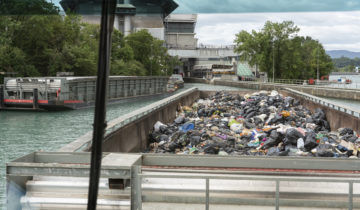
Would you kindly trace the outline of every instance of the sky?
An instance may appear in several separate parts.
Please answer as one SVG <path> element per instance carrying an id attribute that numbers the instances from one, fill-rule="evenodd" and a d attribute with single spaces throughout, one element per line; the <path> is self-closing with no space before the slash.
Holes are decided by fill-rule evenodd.
<path id="1" fill-rule="evenodd" d="M 299 35 L 304 36 L 309 36 L 320 41 L 324 46 L 326 50 L 346 50 L 360 52 L 360 11 L 353 11 L 349 12 L 302 12 L 280 13 L 251 13 L 229 14 L 221 14 L 217 13 L 211 14 L 199 14 L 196 29 L 196 37 L 200 40 L 197 42 L 210 45 L 232 45 L 235 38 L 235 34 L 243 30 L 249 31 L 254 30 L 259 30 L 263 27 L 265 22 L 268 20 L 275 22 L 281 22 L 287 20 L 293 21 L 300 29 Z"/>
<path id="2" fill-rule="evenodd" d="M 174 0 L 180 5 L 175 12 L 180 13 L 238 13 L 261 12 L 294 12 L 317 11 L 349 11 L 360 10 L 360 0 L 220 0 Z"/>
<path id="3" fill-rule="evenodd" d="M 260 30 L 267 20 L 278 22 L 289 20 L 293 21 L 300 29 L 299 35 L 306 36 L 310 36 L 314 39 L 318 39 L 324 46 L 326 50 L 346 50 L 360 52 L 360 0 L 220 0 L 174 0 L 180 5 L 173 13 L 199 13 L 196 28 L 197 37 L 200 43 L 211 45 L 232 45 L 235 38 L 235 34 L 243 30 L 249 31 L 254 30 Z M 60 0 L 52 0 L 57 6 Z"/>

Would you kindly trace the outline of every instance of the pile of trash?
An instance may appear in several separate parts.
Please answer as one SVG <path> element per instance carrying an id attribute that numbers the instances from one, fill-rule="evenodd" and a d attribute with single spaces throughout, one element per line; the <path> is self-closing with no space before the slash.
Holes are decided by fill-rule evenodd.
<path id="1" fill-rule="evenodd" d="M 172 123 L 166 124 L 158 121 L 154 126 L 153 131 L 150 135 L 150 146 L 146 152 L 155 153 L 198 154 L 233 155 L 272 156 L 299 156 L 360 158 L 360 138 L 354 130 L 347 128 L 342 128 L 335 132 L 331 130 L 323 110 L 318 109 L 313 113 L 301 105 L 298 101 L 291 97 L 284 97 L 276 91 L 262 91 L 249 95 L 232 95 L 225 92 L 218 92 L 214 95 L 206 99 L 199 99 L 191 106 L 179 106 L 176 119 Z"/>

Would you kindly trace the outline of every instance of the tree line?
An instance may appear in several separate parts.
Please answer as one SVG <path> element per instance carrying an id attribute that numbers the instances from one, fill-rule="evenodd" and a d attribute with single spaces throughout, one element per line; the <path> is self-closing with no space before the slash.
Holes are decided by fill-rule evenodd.
<path id="1" fill-rule="evenodd" d="M 0 14 L 7 14 L 0 16 L 0 72 L 17 72 L 16 76 L 22 77 L 41 76 L 55 76 L 57 72 L 73 72 L 77 76 L 87 76 L 96 75 L 100 32 L 99 31 L 99 25 L 84 23 L 79 15 L 71 14 L 65 16 L 59 15 L 59 9 L 45 0 L 31 0 L 33 8 L 27 8 L 30 6 L 25 4 L 27 0 L 0 0 L 1 9 Z M 134 33 L 126 37 L 118 30 L 114 30 L 113 35 L 111 62 L 111 75 L 136 75 L 140 76 L 159 75 L 170 75 L 174 66 L 180 64 L 178 59 L 169 55 L 163 41 L 156 39 L 147 30 L 142 30 Z M 28 9 L 27 14 L 17 14 L 19 9 Z"/>
<path id="2" fill-rule="evenodd" d="M 333 60 L 335 67 L 334 71 L 337 72 L 354 72 L 354 71 L 356 67 L 360 67 L 360 58 L 358 57 L 352 59 L 347 57 L 342 57 L 338 58 L 334 58 Z"/>
<path id="3" fill-rule="evenodd" d="M 297 35 L 300 30 L 292 21 L 285 21 L 280 23 L 267 21 L 262 29 L 258 31 L 252 30 L 250 33 L 244 30 L 236 34 L 235 44 L 236 44 L 235 52 L 239 53 L 241 61 L 247 61 L 252 66 L 257 66 L 258 69 L 263 72 L 267 72 L 269 78 L 272 78 L 274 68 L 275 79 L 303 79 L 316 78 L 317 74 L 317 68 L 319 68 L 320 77 L 329 74 L 333 68 L 333 62 L 329 55 L 327 55 L 324 48 L 320 42 L 308 36 L 305 37 Z"/>

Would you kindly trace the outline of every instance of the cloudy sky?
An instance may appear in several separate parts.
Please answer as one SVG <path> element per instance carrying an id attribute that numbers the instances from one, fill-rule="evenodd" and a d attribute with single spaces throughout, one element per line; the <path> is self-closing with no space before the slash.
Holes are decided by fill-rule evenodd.
<path id="1" fill-rule="evenodd" d="M 200 43 L 214 45 L 227 45 L 232 44 L 236 33 L 242 30 L 252 31 L 252 29 L 259 30 L 267 20 L 280 22 L 286 20 L 292 20 L 301 29 L 299 35 L 312 37 L 319 40 L 324 45 L 327 50 L 347 50 L 360 52 L 360 0 L 220 0 L 174 0 L 180 5 L 173 13 L 199 13 L 196 31 Z M 55 3 L 61 0 L 51 0 Z"/>
<path id="2" fill-rule="evenodd" d="M 360 10 L 360 0 L 220 0 L 174 0 L 180 5 L 175 12 L 180 13 L 237 13 L 260 12 L 282 12 L 325 11 L 349 11 Z"/>
<path id="3" fill-rule="evenodd" d="M 264 23 L 268 20 L 275 22 L 280 22 L 286 20 L 292 20 L 300 29 L 299 35 L 306 36 L 310 36 L 315 39 L 318 39 L 325 46 L 326 50 L 347 50 L 360 52 L 360 11 L 353 11 L 351 12 L 302 12 L 280 13 L 252 13 L 230 14 L 221 14 L 217 13 L 209 14 L 199 14 L 196 29 L 197 36 L 199 39 L 199 43 L 214 45 L 227 45 L 232 44 L 235 38 L 235 34 L 242 30 L 250 31 L 254 29 L 259 30 L 263 27 Z"/>

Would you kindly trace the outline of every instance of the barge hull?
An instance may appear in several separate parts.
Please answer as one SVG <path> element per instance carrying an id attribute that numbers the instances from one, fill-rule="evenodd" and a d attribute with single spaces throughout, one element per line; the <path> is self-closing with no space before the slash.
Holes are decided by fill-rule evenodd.
<path id="1" fill-rule="evenodd" d="M 5 78 L 4 86 L 1 87 L 0 110 L 46 110 L 53 111 L 85 108 L 94 106 L 96 81 L 96 77 L 55 77 L 53 78 Z M 109 103 L 118 103 L 130 101 L 136 99 L 167 93 L 167 88 L 168 77 L 130 77 L 114 76 L 109 78 L 109 83 L 107 97 Z"/>

